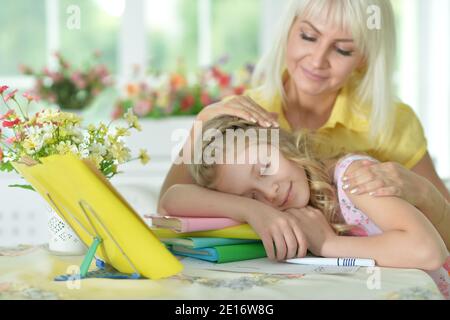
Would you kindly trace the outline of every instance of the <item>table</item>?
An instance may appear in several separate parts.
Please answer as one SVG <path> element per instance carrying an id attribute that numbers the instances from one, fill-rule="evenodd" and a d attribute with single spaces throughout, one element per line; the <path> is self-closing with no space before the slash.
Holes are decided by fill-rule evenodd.
<path id="1" fill-rule="evenodd" d="M 43 246 L 21 246 L 10 248 L 0 248 L 0 299 L 49 299 L 53 300 L 94 299 L 124 299 L 205 300 L 283 300 L 314 299 L 431 299 L 439 300 L 443 298 L 434 282 L 424 271 L 413 269 L 380 268 L 377 276 L 379 280 L 379 288 L 373 287 L 375 273 L 368 273 L 368 268 L 360 268 L 357 272 L 350 274 L 287 274 L 240 273 L 186 268 L 182 273 L 166 279 L 158 280 L 140 279 L 136 280 L 87 279 L 64 282 L 52 281 L 55 277 L 62 274 L 71 273 L 70 269 L 80 265 L 83 256 L 58 256 L 51 253 Z"/>

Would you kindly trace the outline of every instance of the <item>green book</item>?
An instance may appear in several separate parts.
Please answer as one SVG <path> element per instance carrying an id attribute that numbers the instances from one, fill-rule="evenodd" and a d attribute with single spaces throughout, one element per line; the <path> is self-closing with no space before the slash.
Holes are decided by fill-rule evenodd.
<path id="1" fill-rule="evenodd" d="M 267 256 L 262 242 L 255 243 L 244 243 L 240 244 L 216 246 L 208 248 L 201 248 L 195 249 L 182 246 L 173 245 L 171 249 L 172 252 L 177 255 L 186 256 L 218 263 L 222 263 L 262 258 Z"/>
<path id="2" fill-rule="evenodd" d="M 239 239 L 224 238 L 210 237 L 187 237 L 185 238 L 164 238 L 160 239 L 164 244 L 169 245 L 173 245 L 184 246 L 190 248 L 203 248 L 219 246 L 228 245 L 232 245 L 246 243 L 255 243 L 260 242 L 259 240 Z"/>

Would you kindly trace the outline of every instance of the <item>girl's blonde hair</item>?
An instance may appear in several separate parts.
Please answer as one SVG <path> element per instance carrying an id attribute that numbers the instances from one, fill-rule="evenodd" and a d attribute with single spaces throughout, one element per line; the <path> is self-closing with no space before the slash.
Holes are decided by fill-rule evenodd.
<path id="1" fill-rule="evenodd" d="M 279 130 L 279 140 L 276 144 L 283 156 L 305 170 L 310 190 L 310 205 L 322 211 L 329 222 L 332 223 L 336 231 L 340 232 L 348 230 L 344 225 L 338 224 L 342 221 L 339 214 L 336 193 L 324 162 L 319 159 L 315 151 L 318 144 L 322 143 L 311 134 L 305 131 L 293 134 L 281 129 L 268 129 L 271 130 Z M 272 135 L 262 134 L 261 129 L 268 130 L 255 124 L 233 116 L 224 115 L 210 120 L 203 124 L 203 134 L 211 129 L 218 130 L 225 141 L 227 130 L 243 130 L 244 133 L 249 129 L 256 129 L 259 143 L 264 142 L 270 145 L 274 143 L 271 139 Z M 193 163 L 188 166 L 191 175 L 198 185 L 208 188 L 212 188 L 217 176 L 217 168 L 216 164 L 207 164 L 205 160 L 200 163 Z M 203 137 L 198 137 L 196 143 L 201 143 L 202 156 L 202 160 L 213 139 L 204 141 Z M 224 140 L 221 145 L 224 149 L 227 144 Z M 225 154 L 226 150 L 219 150 L 223 154 Z M 237 136 L 233 136 L 235 140 Z"/>
<path id="2" fill-rule="evenodd" d="M 285 102 L 286 96 L 283 83 L 287 69 L 285 60 L 288 38 L 291 28 L 297 17 L 308 18 L 321 17 L 325 15 L 326 19 L 339 28 L 351 31 L 356 45 L 365 57 L 366 66 L 364 70 L 355 71 L 347 84 L 354 95 L 352 98 L 370 107 L 370 113 L 366 115 L 371 126 L 370 131 L 370 136 L 373 142 L 381 146 L 392 134 L 395 115 L 392 108 L 396 100 L 392 81 L 395 67 L 396 49 L 396 37 L 394 13 L 390 0 L 290 0 L 280 20 L 280 24 L 273 43 L 257 65 L 253 77 L 253 86 L 258 88 L 269 103 L 280 94 Z M 374 28 L 371 23 L 372 14 L 379 14 L 381 21 L 381 28 Z M 352 106 L 348 106 L 354 108 L 354 112 L 367 113 L 362 110 L 357 110 Z"/>

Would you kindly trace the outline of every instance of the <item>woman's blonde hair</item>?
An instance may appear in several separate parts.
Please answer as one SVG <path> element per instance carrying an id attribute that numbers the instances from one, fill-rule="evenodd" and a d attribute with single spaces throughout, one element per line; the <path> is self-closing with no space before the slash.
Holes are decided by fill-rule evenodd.
<path id="1" fill-rule="evenodd" d="M 276 144 L 283 156 L 305 170 L 310 190 L 310 205 L 322 211 L 328 221 L 334 225 L 337 232 L 348 230 L 339 223 L 342 221 L 339 212 L 335 189 L 332 184 L 332 178 L 328 173 L 324 162 L 319 159 L 316 153 L 316 146 L 324 141 L 317 140 L 312 134 L 305 131 L 295 134 L 289 133 L 282 129 L 268 129 L 271 130 L 279 130 L 279 140 Z M 244 133 L 249 129 L 256 129 L 259 143 L 262 141 L 270 145 L 275 142 L 271 140 L 272 134 L 267 135 L 262 133 L 261 129 L 268 130 L 255 124 L 233 116 L 223 115 L 210 120 L 203 124 L 202 132 L 205 133 L 212 129 L 220 131 L 220 136 L 226 139 L 226 134 L 227 130 L 243 130 Z M 214 164 L 209 164 L 205 161 L 199 161 L 202 163 L 193 163 L 188 166 L 191 175 L 198 185 L 208 188 L 212 188 L 217 176 L 217 166 Z M 197 137 L 196 143 L 201 143 L 202 156 L 202 160 L 213 139 L 203 139 L 203 133 L 202 137 Z M 220 144 L 224 149 L 227 144 L 225 140 Z M 226 150 L 218 150 L 224 154 Z M 235 135 L 232 139 L 236 139 Z"/>
<path id="2" fill-rule="evenodd" d="M 283 83 L 287 69 L 285 61 L 288 39 L 291 28 L 297 17 L 311 18 L 326 15 L 327 21 L 342 29 L 351 31 L 356 45 L 365 57 L 366 67 L 363 71 L 355 71 L 348 83 L 354 99 L 358 100 L 371 109 L 367 117 L 370 124 L 370 136 L 373 142 L 380 145 L 389 139 L 392 134 L 395 115 L 393 108 L 396 99 L 392 81 L 395 67 L 396 49 L 396 37 L 394 13 L 390 0 L 290 0 L 280 20 L 280 24 L 273 43 L 257 65 L 253 77 L 253 86 L 258 88 L 266 99 L 271 101 L 280 94 L 285 102 L 286 96 Z M 379 14 L 381 21 L 381 28 L 370 25 L 372 14 Z M 353 110 L 358 113 L 363 110 Z"/>

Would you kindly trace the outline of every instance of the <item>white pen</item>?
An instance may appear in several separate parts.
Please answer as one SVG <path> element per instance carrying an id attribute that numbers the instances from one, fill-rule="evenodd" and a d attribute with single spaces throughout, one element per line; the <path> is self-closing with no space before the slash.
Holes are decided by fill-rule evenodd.
<path id="1" fill-rule="evenodd" d="M 336 266 L 352 266 L 371 267 L 375 267 L 375 261 L 372 259 L 348 258 L 331 258 L 309 257 L 299 258 L 285 260 L 285 262 L 289 263 L 305 265 L 315 265 Z"/>

